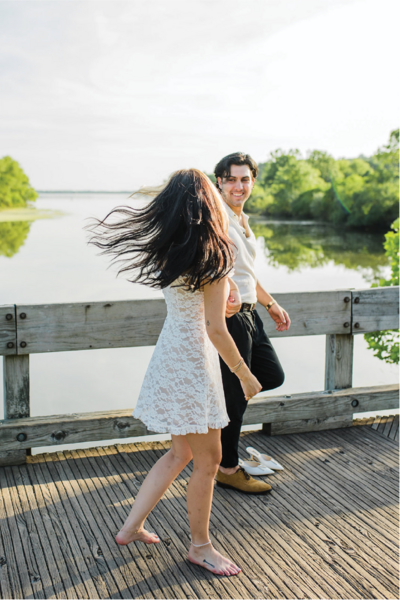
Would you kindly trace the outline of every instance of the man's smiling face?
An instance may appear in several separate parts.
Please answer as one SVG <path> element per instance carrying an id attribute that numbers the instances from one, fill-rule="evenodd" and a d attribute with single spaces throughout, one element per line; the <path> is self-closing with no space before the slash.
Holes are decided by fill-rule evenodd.
<path id="1" fill-rule="evenodd" d="M 223 198 L 230 208 L 235 212 L 241 211 L 245 202 L 250 196 L 254 183 L 254 179 L 248 165 L 231 165 L 230 170 L 230 175 L 222 178 L 218 177 L 218 184 Z"/>

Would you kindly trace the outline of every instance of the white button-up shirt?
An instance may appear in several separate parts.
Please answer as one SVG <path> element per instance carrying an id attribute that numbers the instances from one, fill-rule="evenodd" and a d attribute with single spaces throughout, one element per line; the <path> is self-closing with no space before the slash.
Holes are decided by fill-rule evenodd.
<path id="1" fill-rule="evenodd" d="M 244 228 L 239 223 L 239 219 L 229 206 L 224 201 L 224 205 L 229 217 L 229 225 L 228 234 L 235 245 L 233 249 L 235 257 L 234 273 L 231 277 L 238 286 L 242 301 L 246 303 L 253 303 L 257 302 L 256 288 L 257 280 L 254 268 L 254 262 L 257 248 L 256 239 L 248 224 L 248 216 L 242 213 Z"/>

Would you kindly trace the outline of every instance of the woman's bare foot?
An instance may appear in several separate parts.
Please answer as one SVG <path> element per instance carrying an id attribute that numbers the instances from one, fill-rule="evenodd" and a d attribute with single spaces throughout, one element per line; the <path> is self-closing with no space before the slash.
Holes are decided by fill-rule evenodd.
<path id="1" fill-rule="evenodd" d="M 143 542 L 147 544 L 159 543 L 159 539 L 157 535 L 153 533 L 151 533 L 144 529 L 135 530 L 131 530 L 124 526 L 121 531 L 117 534 L 116 538 L 116 542 L 120 545 L 126 545 L 134 541 L 139 541 Z"/>
<path id="2" fill-rule="evenodd" d="M 188 555 L 188 560 L 194 564 L 205 568 L 215 574 L 229 576 L 236 575 L 242 570 L 230 560 L 222 555 L 214 549 L 211 544 L 200 547 L 196 547 L 191 544 Z"/>

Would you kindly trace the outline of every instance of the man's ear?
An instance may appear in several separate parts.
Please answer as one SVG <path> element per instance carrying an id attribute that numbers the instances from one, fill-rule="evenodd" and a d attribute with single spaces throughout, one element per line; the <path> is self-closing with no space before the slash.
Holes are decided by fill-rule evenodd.
<path id="1" fill-rule="evenodd" d="M 218 177 L 217 179 L 217 183 L 220 190 L 221 188 L 222 178 L 220 177 Z"/>

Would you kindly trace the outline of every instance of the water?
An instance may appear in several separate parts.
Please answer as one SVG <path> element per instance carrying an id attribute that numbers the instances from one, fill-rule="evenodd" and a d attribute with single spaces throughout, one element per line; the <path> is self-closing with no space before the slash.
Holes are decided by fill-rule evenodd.
<path id="1" fill-rule="evenodd" d="M 26 222 L 0 223 L 0 304 L 22 304 L 72 302 L 85 302 L 162 297 L 162 293 L 116 277 L 116 270 L 108 268 L 108 259 L 97 256 L 97 249 L 87 245 L 83 228 L 88 217 L 104 217 L 114 206 L 130 202 L 125 194 L 43 194 L 36 202 L 36 208 L 62 212 L 53 218 Z M 367 288 L 375 278 L 389 276 L 388 263 L 382 248 L 383 236 L 361 233 L 341 232 L 323 224 L 270 222 L 252 218 L 251 225 L 258 239 L 259 249 L 256 266 L 261 284 L 272 293 Z M 153 347 L 70 352 L 31 355 L 31 416 L 129 408 L 134 408 Z M 311 336 L 283 339 L 275 338 L 273 342 L 286 373 L 286 381 L 277 393 L 286 394 L 324 389 L 325 336 Z M 362 334 L 355 337 L 354 373 L 353 386 L 377 385 L 398 382 L 397 367 L 378 361 L 367 348 Z M 0 395 L 0 412 L 4 400 Z"/>

